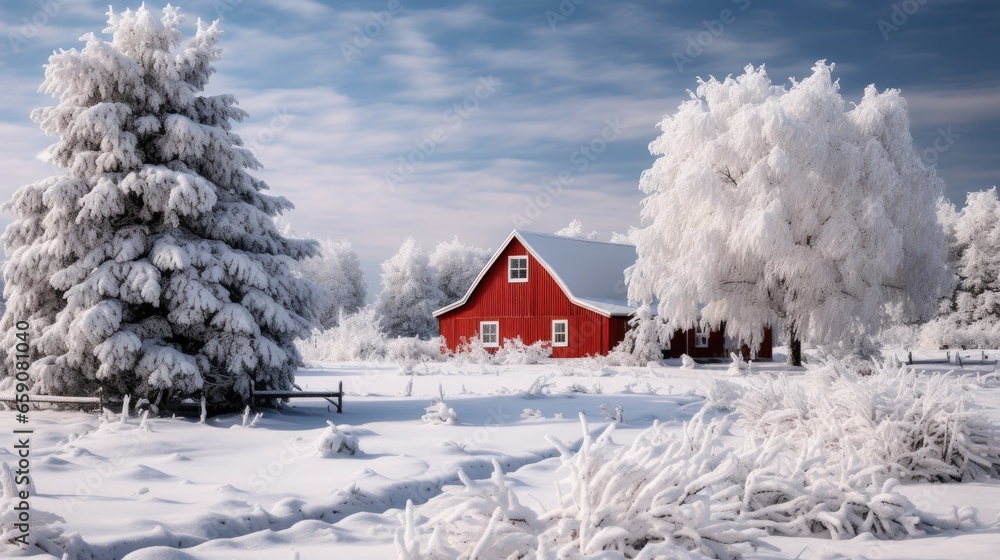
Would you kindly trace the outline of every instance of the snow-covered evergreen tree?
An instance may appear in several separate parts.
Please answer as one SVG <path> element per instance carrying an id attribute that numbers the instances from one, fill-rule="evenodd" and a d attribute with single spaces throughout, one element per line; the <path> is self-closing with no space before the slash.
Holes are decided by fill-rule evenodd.
<path id="1" fill-rule="evenodd" d="M 110 42 L 93 34 L 85 34 L 83 50 L 61 51 L 50 56 L 41 90 L 59 99 L 57 106 L 36 109 L 31 116 L 47 134 L 59 137 L 48 153 L 52 163 L 64 169 L 64 173 L 20 188 L 4 208 L 15 217 L 4 233 L 8 306 L 2 321 L 0 352 L 5 374 L 11 376 L 14 362 L 8 355 L 15 346 L 18 321 L 28 322 L 35 359 L 28 372 L 38 393 L 131 395 L 168 401 L 201 393 L 217 408 L 236 408 L 246 403 L 252 386 L 269 389 L 290 389 L 300 357 L 292 341 L 309 334 L 313 292 L 290 272 L 294 261 L 317 253 L 314 241 L 287 239 L 277 232 L 272 218 L 293 206 L 286 198 L 264 195 L 267 185 L 247 172 L 261 166 L 231 127 L 247 116 L 231 95 L 206 96 L 203 92 L 221 52 L 218 25 L 198 22 L 196 35 L 185 43 L 179 28 L 183 19 L 178 9 L 167 5 L 159 20 L 145 7 L 109 14 Z"/>
<path id="2" fill-rule="evenodd" d="M 670 334 L 661 320 L 653 314 L 651 307 L 647 302 L 638 307 L 635 314 L 629 321 L 629 327 L 623 339 L 612 351 L 608 356 L 609 362 L 625 365 L 645 365 L 651 361 L 661 360 L 663 349 L 668 347 Z"/>
<path id="3" fill-rule="evenodd" d="M 950 235 L 950 247 L 957 279 L 955 290 L 951 297 L 943 302 L 941 315 L 932 327 L 937 333 L 936 342 L 953 346 L 988 348 L 1000 348 L 1000 203 L 995 187 L 985 191 L 969 193 L 965 207 L 958 213 L 951 204 L 943 204 L 938 214 L 944 228 Z"/>
<path id="4" fill-rule="evenodd" d="M 790 362 L 799 362 L 801 342 L 855 344 L 892 320 L 927 318 L 950 286 L 945 237 L 934 213 L 944 183 L 914 153 L 905 102 L 897 89 L 880 92 L 870 85 L 857 105 L 848 108 L 831 76 L 833 67 L 820 60 L 809 77 L 786 88 L 772 84 L 763 68 L 747 67 L 743 76 L 701 81 L 695 93 L 659 125 L 664 133 L 649 146 L 658 159 L 641 177 L 643 227 L 635 237 L 639 261 L 628 272 L 630 297 L 638 302 L 655 299 L 673 327 L 690 328 L 700 319 L 716 329 L 725 320 L 727 333 L 755 347 L 762 341 L 764 326 L 782 325 L 788 334 Z"/>
<path id="5" fill-rule="evenodd" d="M 300 262 L 298 267 L 303 276 L 320 287 L 319 300 L 316 307 L 317 320 L 324 329 L 336 326 L 341 314 L 354 314 L 364 305 L 367 291 L 360 259 L 348 240 L 337 241 L 327 239 L 320 242 L 320 255 Z"/>
<path id="6" fill-rule="evenodd" d="M 434 305 L 435 309 L 452 303 L 463 297 L 475 279 L 489 260 L 492 255 L 490 250 L 463 244 L 455 237 L 452 241 L 439 243 L 430 255 L 429 262 L 435 275 L 437 285 L 441 293 L 441 300 Z"/>
<path id="7" fill-rule="evenodd" d="M 573 219 L 567 226 L 555 232 L 555 235 L 579 238 L 591 240 L 597 238 L 597 231 L 595 230 L 588 232 L 584 231 L 582 222 L 578 219 Z"/>
<path id="8" fill-rule="evenodd" d="M 398 253 L 382 264 L 382 290 L 376 299 L 375 308 L 388 335 L 392 337 L 414 336 L 427 339 L 438 335 L 438 324 L 432 314 L 437 304 L 442 299 L 441 292 L 437 285 L 427 252 L 412 238 L 408 238 L 403 243 Z"/>

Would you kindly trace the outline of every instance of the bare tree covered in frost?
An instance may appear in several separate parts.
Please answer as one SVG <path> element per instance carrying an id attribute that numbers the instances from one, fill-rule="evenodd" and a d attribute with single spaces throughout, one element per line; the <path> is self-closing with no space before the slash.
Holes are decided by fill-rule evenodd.
<path id="1" fill-rule="evenodd" d="M 788 332 L 790 362 L 799 363 L 801 342 L 855 344 L 891 320 L 927 318 L 952 281 L 945 262 L 946 240 L 934 213 L 944 183 L 914 153 L 905 102 L 897 89 L 880 92 L 870 85 L 859 103 L 848 110 L 831 76 L 833 67 L 820 60 L 809 77 L 786 88 L 773 85 L 762 68 L 747 67 L 741 77 L 702 81 L 690 98 L 660 124 L 663 134 L 649 146 L 658 159 L 641 177 L 644 227 L 635 236 L 639 261 L 629 272 L 630 297 L 638 302 L 656 299 L 673 327 L 690 328 L 701 320 L 716 328 L 725 320 L 728 334 L 757 347 L 767 325 L 781 324 Z"/>
<path id="2" fill-rule="evenodd" d="M 429 263 L 435 275 L 437 285 L 441 293 L 441 300 L 435 303 L 435 308 L 450 304 L 462 298 L 493 254 L 490 250 L 463 244 L 455 237 L 452 241 L 439 243 L 429 257 Z"/>
<path id="3" fill-rule="evenodd" d="M 0 353 L 8 377 L 14 361 L 6 355 L 14 347 L 17 321 L 27 321 L 37 359 L 29 370 L 35 392 L 76 395 L 104 390 L 111 395 L 135 395 L 172 400 L 202 392 L 211 405 L 237 408 L 247 400 L 252 385 L 270 389 L 290 389 L 300 358 L 293 339 L 309 335 L 312 289 L 289 271 L 295 260 L 316 254 L 315 241 L 286 239 L 276 231 L 273 217 L 293 206 L 287 199 L 264 195 L 267 185 L 247 172 L 262 167 L 231 128 L 247 116 L 231 95 L 207 96 L 202 94 L 221 52 L 218 25 L 198 22 L 196 35 L 184 44 L 179 9 L 167 6 L 158 21 L 146 7 L 109 15 L 111 42 L 87 33 L 83 49 L 57 52 L 50 57 L 41 90 L 59 99 L 58 105 L 34 110 L 32 117 L 46 133 L 60 138 L 48 151 L 51 161 L 66 172 L 20 188 L 4 207 L 16 218 L 2 236 L 9 259 L 4 269 L 9 298 Z"/>
<path id="4" fill-rule="evenodd" d="M 437 336 L 438 332 L 437 322 L 432 313 L 442 298 L 427 252 L 412 238 L 408 238 L 403 243 L 398 253 L 382 264 L 382 289 L 375 302 L 376 311 L 381 320 L 387 334 L 392 337 L 414 336 L 426 339 Z"/>
<path id="5" fill-rule="evenodd" d="M 303 276 L 321 287 L 316 310 L 317 320 L 324 329 L 337 325 L 341 314 L 354 314 L 364 306 L 367 295 L 367 291 L 360 259 L 348 240 L 337 241 L 327 239 L 320 242 L 320 254 L 299 263 L 298 267 Z"/>
<path id="6" fill-rule="evenodd" d="M 951 204 L 943 203 L 938 215 L 945 229 L 949 232 L 952 261 L 957 275 L 957 284 L 951 297 L 943 302 L 940 317 L 926 327 L 926 331 L 933 331 L 932 337 L 937 343 L 963 347 L 1000 348 L 1000 204 L 995 187 L 985 191 L 969 193 L 965 207 L 958 213 Z"/>

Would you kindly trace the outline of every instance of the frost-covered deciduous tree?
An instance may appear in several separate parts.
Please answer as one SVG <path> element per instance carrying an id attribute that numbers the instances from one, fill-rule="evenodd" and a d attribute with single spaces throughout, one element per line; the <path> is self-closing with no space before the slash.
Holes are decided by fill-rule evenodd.
<path id="1" fill-rule="evenodd" d="M 327 239 L 320 242 L 320 255 L 300 262 L 298 266 L 303 276 L 320 287 L 319 300 L 316 307 L 317 320 L 324 329 L 336 326 L 341 314 L 354 314 L 364 306 L 367 290 L 359 257 L 348 240 L 336 241 Z"/>
<path id="2" fill-rule="evenodd" d="M 858 104 L 848 107 L 831 75 L 834 67 L 820 60 L 809 77 L 786 88 L 772 84 L 763 68 L 747 67 L 741 77 L 702 81 L 690 98 L 660 124 L 663 134 L 649 146 L 658 159 L 641 177 L 643 226 L 635 237 L 639 261 L 628 272 L 630 297 L 638 302 L 655 299 L 673 327 L 691 328 L 700 320 L 716 328 L 725 320 L 727 333 L 754 347 L 760 344 L 765 326 L 780 325 L 788 332 L 790 362 L 799 363 L 801 342 L 852 346 L 890 321 L 929 317 L 952 281 L 946 263 L 946 238 L 935 216 L 935 204 L 944 186 L 933 170 L 923 165 L 913 148 L 905 102 L 897 89 L 880 92 L 870 85 Z"/>
<path id="3" fill-rule="evenodd" d="M 437 285 L 441 293 L 441 299 L 433 306 L 437 308 L 449 304 L 462 298 L 493 254 L 490 250 L 463 244 L 455 237 L 452 241 L 439 243 L 429 257 L 429 262 L 435 276 Z"/>
<path id="4" fill-rule="evenodd" d="M 567 226 L 555 232 L 555 235 L 579 238 L 591 240 L 597 238 L 597 231 L 595 230 L 588 232 L 584 231 L 582 222 L 578 219 L 573 219 Z"/>
<path id="5" fill-rule="evenodd" d="M 940 316 L 929 328 L 936 332 L 935 338 L 938 343 L 964 347 L 995 348 L 1000 347 L 1000 203 L 995 187 L 985 191 L 969 193 L 965 207 L 958 213 L 951 204 L 943 203 L 938 215 L 950 239 L 950 251 L 957 278 L 955 292 L 943 302 Z"/>
<path id="6" fill-rule="evenodd" d="M 391 337 L 413 336 L 428 339 L 438 335 L 437 321 L 432 315 L 437 302 L 441 302 L 441 292 L 437 285 L 427 252 L 412 238 L 408 238 L 403 243 L 398 253 L 382 264 L 382 289 L 375 302 L 376 312 L 381 319 L 386 332 Z"/>
<path id="7" fill-rule="evenodd" d="M 17 321 L 27 321 L 36 359 L 29 370 L 34 392 L 68 395 L 92 394 L 102 389 L 110 396 L 132 395 L 168 401 L 201 393 L 217 408 L 239 408 L 248 400 L 251 388 L 291 389 L 294 371 L 301 361 L 293 341 L 309 334 L 313 291 L 290 271 L 295 261 L 317 253 L 315 241 L 286 239 L 276 229 L 272 218 L 293 206 L 284 198 L 264 195 L 267 185 L 247 172 L 261 166 L 231 127 L 247 116 L 231 95 L 206 96 L 203 92 L 221 52 L 218 25 L 198 22 L 196 36 L 183 42 L 180 10 L 167 6 L 158 20 L 146 7 L 109 14 L 110 42 L 93 34 L 85 35 L 83 50 L 61 51 L 50 56 L 41 90 L 59 99 L 57 106 L 36 109 L 31 116 L 47 134 L 59 137 L 48 151 L 51 162 L 64 169 L 63 173 L 20 188 L 4 208 L 15 216 L 2 237 L 9 259 L 3 270 L 9 298 L 1 326 L 0 357 L 9 376 L 14 362 L 6 355 L 14 346 Z"/>

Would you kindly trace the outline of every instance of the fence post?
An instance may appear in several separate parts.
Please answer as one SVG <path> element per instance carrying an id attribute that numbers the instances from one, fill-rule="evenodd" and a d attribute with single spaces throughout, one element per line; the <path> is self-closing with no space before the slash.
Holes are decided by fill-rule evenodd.
<path id="1" fill-rule="evenodd" d="M 912 365 L 913 363 L 912 351 L 909 351 L 908 354 L 908 365 Z"/>
<path id="2" fill-rule="evenodd" d="M 960 352 L 957 352 L 956 355 L 957 362 L 960 368 L 964 368 Z"/>

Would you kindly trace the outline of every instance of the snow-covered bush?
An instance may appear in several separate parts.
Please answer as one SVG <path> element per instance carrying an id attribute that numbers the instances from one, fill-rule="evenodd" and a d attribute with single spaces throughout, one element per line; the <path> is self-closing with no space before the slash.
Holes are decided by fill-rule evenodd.
<path id="1" fill-rule="evenodd" d="M 292 274 L 292 262 L 317 254 L 316 242 L 283 237 L 271 218 L 293 207 L 287 199 L 263 193 L 269 186 L 248 172 L 262 167 L 232 128 L 247 116 L 233 96 L 203 94 L 220 55 L 221 29 L 200 22 L 194 37 L 185 43 L 179 27 L 184 16 L 169 4 L 158 18 L 145 7 L 108 15 L 110 42 L 94 34 L 83 35 L 84 48 L 54 52 L 45 66 L 44 92 L 58 98 L 58 105 L 34 110 L 31 117 L 49 135 L 59 138 L 47 151 L 48 160 L 65 173 L 20 188 L 3 208 L 15 217 L 5 231 L 7 310 L 0 322 L 2 370 L 12 376 L 17 321 L 27 321 L 34 359 L 29 372 L 35 392 L 64 395 L 91 395 L 101 389 L 108 398 L 129 394 L 155 401 L 158 394 L 173 404 L 202 392 L 215 408 L 237 410 L 249 401 L 251 388 L 290 390 L 301 360 L 293 341 L 310 333 L 314 291 L 310 283 Z"/>
<path id="2" fill-rule="evenodd" d="M 310 364 L 330 362 L 357 361 L 386 361 L 411 364 L 430 361 L 440 361 L 446 356 L 442 353 L 443 341 L 439 336 L 428 340 L 411 337 L 389 338 L 383 330 L 373 306 L 366 306 L 353 315 L 342 315 L 337 325 L 324 331 L 314 330 L 311 337 L 299 343 L 299 348 L 304 360 Z"/>
<path id="3" fill-rule="evenodd" d="M 538 558 L 533 554 L 537 549 L 537 533 L 543 526 L 534 510 L 521 504 L 506 480 L 498 463 L 494 460 L 494 471 L 491 478 L 483 481 L 473 481 L 461 469 L 457 472 L 462 486 L 447 488 L 442 495 L 431 500 L 430 504 L 421 508 L 420 515 L 409 499 L 401 518 L 402 528 L 396 533 L 395 540 L 397 555 L 400 560 L 454 560 L 460 558 L 484 560 L 495 558 Z"/>
<path id="4" fill-rule="evenodd" d="M 442 351 L 445 346 L 444 338 L 439 336 L 427 340 L 415 337 L 404 337 L 387 339 L 384 356 L 387 361 L 398 363 L 423 363 L 431 361 L 440 361 L 446 356 Z"/>
<path id="5" fill-rule="evenodd" d="M 779 436 L 788 448 L 803 452 L 816 448 L 829 454 L 832 461 L 846 464 L 859 462 L 900 480 L 938 482 L 975 480 L 998 477 L 1000 466 L 1000 431 L 982 416 L 969 411 L 961 388 L 945 375 L 920 376 L 905 366 L 892 369 L 874 363 L 872 375 L 860 375 L 840 362 L 831 362 L 810 373 L 807 384 L 794 377 L 767 378 L 750 385 L 734 409 L 741 415 L 748 442 L 760 445 Z"/>
<path id="6" fill-rule="evenodd" d="M 481 339 L 477 334 L 470 338 L 462 337 L 457 345 L 452 358 L 456 363 L 490 364 L 505 365 L 527 365 L 536 364 L 547 358 L 551 357 L 551 343 L 547 341 L 537 341 L 529 345 L 524 343 L 519 335 L 513 339 L 504 339 L 499 347 L 492 352 L 484 346 Z"/>
<path id="7" fill-rule="evenodd" d="M 413 336 L 426 339 L 438 336 L 438 323 L 432 314 L 442 299 L 441 292 L 436 283 L 434 273 L 430 265 L 428 253 L 412 238 L 408 238 L 402 244 L 397 254 L 382 263 L 382 289 L 375 302 L 375 309 L 385 331 L 391 337 L 402 337 Z"/>
<path id="8" fill-rule="evenodd" d="M 582 414 L 583 443 L 577 452 L 552 439 L 561 454 L 563 479 L 557 484 L 558 506 L 542 513 L 520 504 L 498 468 L 489 482 L 472 482 L 463 476 L 461 487 L 445 487 L 443 494 L 419 508 L 408 507 L 396 544 L 412 558 L 472 558 L 489 549 L 517 558 L 683 558 L 690 553 L 730 559 L 752 549 L 755 540 L 768 534 L 839 539 L 869 533 L 877 538 L 896 539 L 922 535 L 929 530 L 974 528 L 978 523 L 970 507 L 943 518 L 923 512 L 898 491 L 899 477 L 911 480 L 972 480 L 997 473 L 996 430 L 967 414 L 941 376 L 920 381 L 912 371 L 877 368 L 874 375 L 862 377 L 835 363 L 807 378 L 749 378 L 740 382 L 724 381 L 719 402 L 742 412 L 748 437 L 742 450 L 727 446 L 730 419 L 706 421 L 706 406 L 678 433 L 656 423 L 625 447 L 613 443 L 614 423 L 594 440 Z M 937 451 L 950 446 L 950 451 L 938 457 Z"/>
<path id="9" fill-rule="evenodd" d="M 314 444 L 317 455 L 325 457 L 331 457 L 341 454 L 345 454 L 354 455 L 360 452 L 359 442 L 357 437 L 343 431 L 332 422 L 327 420 L 328 427 L 324 430 Z"/>
<path id="10" fill-rule="evenodd" d="M 28 501 L 22 500 L 18 492 L 25 490 L 31 495 L 37 493 L 29 478 L 28 485 L 18 487 L 13 470 L 5 461 L 0 466 L 0 553 L 5 557 L 34 555 L 40 551 L 58 557 L 63 557 L 63 551 L 59 544 L 63 532 L 62 528 L 55 525 L 65 523 L 64 519 L 56 514 L 40 510 L 34 507 L 29 508 Z"/>
<path id="11" fill-rule="evenodd" d="M 552 380 L 552 376 L 546 375 L 538 376 L 527 389 L 521 393 L 521 397 L 527 399 L 543 398 L 549 395 L 554 385 Z"/>
<path id="12" fill-rule="evenodd" d="M 323 329 L 335 326 L 342 315 L 350 315 L 359 311 L 365 304 L 367 291 L 360 259 L 348 240 L 335 241 L 330 238 L 320 241 L 320 255 L 298 262 L 297 269 L 302 276 L 316 284 L 320 291 L 317 299 L 316 308 L 317 321 Z"/>
<path id="13" fill-rule="evenodd" d="M 435 398 L 431 405 L 425 409 L 425 413 L 421 418 L 422 422 L 434 424 L 454 424 L 458 423 L 458 416 L 454 409 L 450 407 L 444 402 Z"/>
<path id="14" fill-rule="evenodd" d="M 682 363 L 681 367 L 685 369 L 693 369 L 697 367 L 697 365 L 693 358 L 686 354 L 681 354 L 681 361 Z"/>
<path id="15" fill-rule="evenodd" d="M 367 306 L 353 315 L 342 316 L 336 326 L 322 331 L 314 330 L 311 337 L 299 343 L 299 348 L 305 361 L 312 363 L 350 361 L 375 361 L 384 357 L 388 337 L 382 329 L 375 310 L 372 306 Z"/>
<path id="16" fill-rule="evenodd" d="M 457 363 L 462 364 L 466 363 L 483 364 L 489 363 L 492 357 L 491 353 L 484 345 L 481 339 L 477 334 L 470 338 L 462 337 L 456 346 L 456 350 L 453 354 L 452 359 Z"/>
<path id="17" fill-rule="evenodd" d="M 634 366 L 644 366 L 653 361 L 661 360 L 663 350 L 669 342 L 670 334 L 666 332 L 664 323 L 654 316 L 649 303 L 643 303 L 637 310 L 635 314 L 629 321 L 629 327 L 622 341 L 617 344 L 607 356 L 605 361 L 609 365 Z"/>
<path id="18" fill-rule="evenodd" d="M 735 352 L 731 352 L 730 355 L 732 361 L 727 371 L 728 374 L 732 376 L 741 376 L 749 374 L 752 368 L 752 363 L 743 359 L 742 354 Z"/>
<path id="19" fill-rule="evenodd" d="M 501 365 L 531 365 L 539 363 L 543 360 L 551 357 L 552 347 L 550 341 L 537 341 L 529 345 L 525 344 L 519 335 L 512 339 L 505 339 L 492 355 L 490 362 Z"/>

